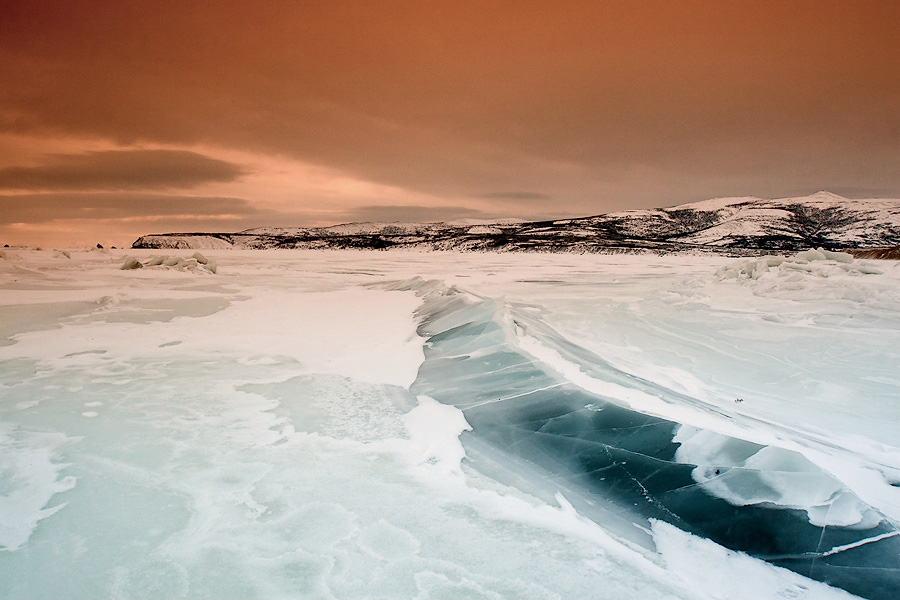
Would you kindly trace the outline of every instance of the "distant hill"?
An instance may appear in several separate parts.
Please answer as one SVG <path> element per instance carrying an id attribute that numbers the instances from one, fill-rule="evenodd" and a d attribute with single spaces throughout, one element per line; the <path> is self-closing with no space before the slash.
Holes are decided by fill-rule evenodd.
<path id="1" fill-rule="evenodd" d="M 512 219 L 493 221 L 462 220 L 437 223 L 354 223 L 322 228 L 258 228 L 235 233 L 178 233 L 141 236 L 132 248 L 189 249 L 246 248 L 253 249 L 280 248 L 314 249 L 333 248 L 358 248 L 369 249 L 414 248 L 445 250 L 592 252 L 641 251 L 667 252 L 696 250 L 736 253 L 754 253 L 764 251 L 794 251 L 814 247 L 833 249 L 881 248 L 900 244 L 900 199 L 848 199 L 826 192 L 820 192 L 803 198 L 763 199 L 752 197 L 714 199 L 670 208 L 622 211 L 584 218 L 531 222 Z"/>

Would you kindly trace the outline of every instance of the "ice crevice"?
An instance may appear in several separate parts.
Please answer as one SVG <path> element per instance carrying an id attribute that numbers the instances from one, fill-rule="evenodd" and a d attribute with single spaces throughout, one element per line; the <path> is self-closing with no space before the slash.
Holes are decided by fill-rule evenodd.
<path id="1" fill-rule="evenodd" d="M 856 542 L 835 547 L 827 551 L 822 553 L 822 556 L 830 556 L 868 544 L 876 542 L 888 538 L 900 535 L 900 531 L 894 531 L 883 534 L 862 540 Z"/>
<path id="2" fill-rule="evenodd" d="M 414 291 L 421 297 L 418 334 L 424 339 L 425 359 L 409 391 L 458 408 L 472 429 L 461 434 L 467 462 L 484 473 L 552 503 L 561 490 L 574 509 L 626 541 L 661 553 L 659 521 L 693 535 L 869 599 L 887 599 L 900 585 L 900 532 L 894 519 L 862 500 L 853 488 L 788 443 L 781 447 L 777 428 L 744 415 L 739 418 L 695 398 L 618 369 L 558 334 L 532 311 L 520 311 L 501 300 L 478 296 L 437 281 L 418 278 L 386 284 L 384 288 Z M 759 426 L 765 435 L 740 436 Z M 817 451 L 831 450 L 824 441 Z"/>

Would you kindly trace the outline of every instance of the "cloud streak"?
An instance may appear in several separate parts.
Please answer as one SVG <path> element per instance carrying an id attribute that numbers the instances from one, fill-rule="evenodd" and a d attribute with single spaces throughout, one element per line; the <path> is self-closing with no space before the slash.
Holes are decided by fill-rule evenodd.
<path id="1" fill-rule="evenodd" d="M 154 218 L 162 216 L 188 215 L 201 217 L 220 216 L 249 217 L 258 213 L 246 200 L 237 198 L 141 193 L 62 193 L 21 194 L 0 196 L 0 225 L 8 225 L 16 223 L 44 223 L 57 220 L 76 219 L 108 220 L 113 219 Z"/>
<path id="2" fill-rule="evenodd" d="M 15 166 L 0 168 L 0 190 L 153 190 L 193 188 L 206 183 L 235 181 L 246 173 L 239 165 L 208 157 L 191 151 L 158 149 L 121 150 L 97 151 L 79 154 L 58 154 L 45 157 L 44 163 L 34 166 Z"/>

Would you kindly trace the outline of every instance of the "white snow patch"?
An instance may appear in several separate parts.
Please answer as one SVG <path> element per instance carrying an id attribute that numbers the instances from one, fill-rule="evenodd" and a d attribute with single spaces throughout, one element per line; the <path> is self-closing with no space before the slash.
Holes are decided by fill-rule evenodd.
<path id="1" fill-rule="evenodd" d="M 426 396 L 418 396 L 418 405 L 402 418 L 410 436 L 410 441 L 415 450 L 412 459 L 416 464 L 427 464 L 443 475 L 461 475 L 460 464 L 465 455 L 465 451 L 459 440 L 460 433 L 471 429 L 462 412 L 458 408 L 440 403 Z"/>
<path id="2" fill-rule="evenodd" d="M 25 545 L 40 521 L 51 516 L 64 507 L 65 503 L 47 507 L 54 495 L 72 489 L 76 482 L 74 477 L 60 475 L 67 465 L 57 462 L 56 458 L 59 447 L 72 440 L 61 434 L 32 432 L 17 430 L 8 424 L 0 423 L 0 550 L 16 551 Z"/>

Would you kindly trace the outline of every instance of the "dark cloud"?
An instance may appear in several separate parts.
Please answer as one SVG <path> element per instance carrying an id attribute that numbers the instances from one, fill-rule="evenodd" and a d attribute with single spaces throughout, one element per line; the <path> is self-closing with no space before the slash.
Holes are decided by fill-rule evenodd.
<path id="1" fill-rule="evenodd" d="M 213 216 L 232 215 L 240 217 L 255 216 L 257 212 L 246 200 L 237 198 L 155 194 L 143 193 L 47 193 L 43 194 L 24 194 L 0 196 L 0 226 L 16 223 L 44 223 L 55 220 L 78 219 L 98 220 L 130 218 L 134 219 L 181 215 L 202 216 Z"/>
<path id="2" fill-rule="evenodd" d="M 208 182 L 226 182 L 238 179 L 245 172 L 240 166 L 193 152 L 177 150 L 117 150 L 89 152 L 82 154 L 59 154 L 47 156 L 43 164 L 36 166 L 14 166 L 0 169 L 0 189 L 15 190 L 150 190 L 191 188 Z"/>
<path id="3" fill-rule="evenodd" d="M 476 218 L 482 215 L 481 211 L 461 206 L 361 206 L 344 213 L 344 221 L 349 222 L 432 222 L 445 221 L 460 218 Z"/>
<path id="4" fill-rule="evenodd" d="M 526 2 L 278 2 L 119 2 L 6 0 L 0 30 L 0 130 L 21 134 L 102 138 L 124 143 L 207 144 L 286 156 L 339 169 L 355 177 L 445 198 L 476 197 L 486 190 L 526 190 L 552 197 L 555 211 L 586 213 L 706 198 L 726 193 L 782 195 L 785 189 L 831 187 L 900 190 L 896 157 L 900 154 L 900 36 L 900 3 L 895 0 L 760 0 L 753 2 L 689 0 Z"/>

